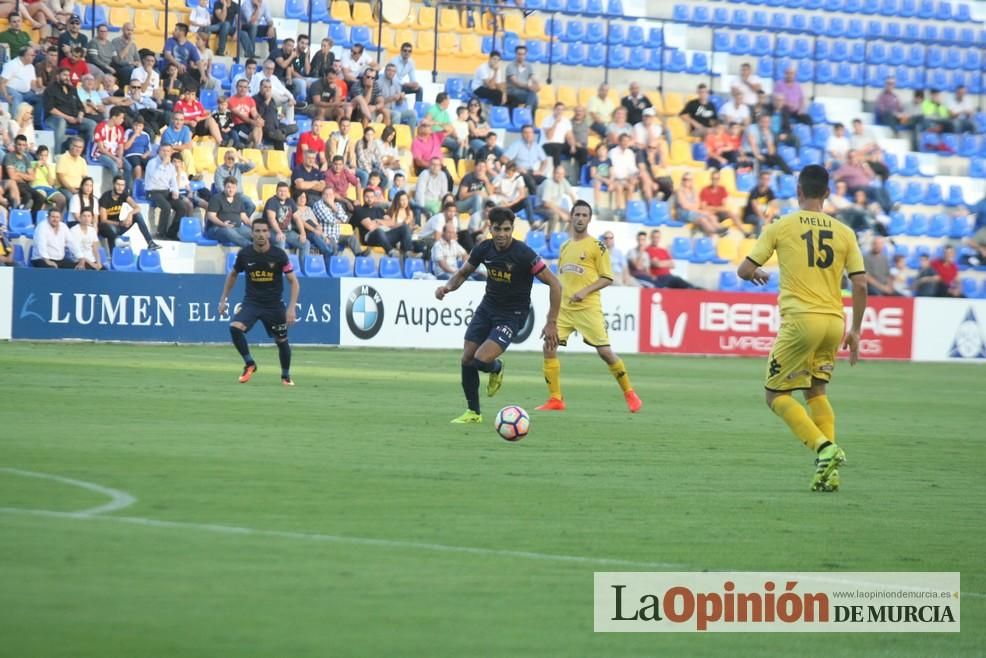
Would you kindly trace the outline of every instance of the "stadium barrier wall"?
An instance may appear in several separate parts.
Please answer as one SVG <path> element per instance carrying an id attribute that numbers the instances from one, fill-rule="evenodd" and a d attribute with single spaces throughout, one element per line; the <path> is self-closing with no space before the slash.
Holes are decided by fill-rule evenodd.
<path id="1" fill-rule="evenodd" d="M 12 305 L 10 301 L 13 295 L 14 279 L 14 272 L 12 268 L 0 267 L 0 340 L 9 340 L 12 336 Z"/>
<path id="2" fill-rule="evenodd" d="M 773 296 L 761 294 L 726 293 L 663 289 L 642 289 L 640 293 L 641 322 L 639 352 L 765 357 L 770 352 L 780 320 L 780 311 Z M 910 298 L 875 297 L 870 299 L 862 327 L 861 356 L 870 359 L 910 359 L 912 352 L 912 326 L 914 311 L 914 300 Z M 846 326 L 851 322 L 851 300 L 845 299 Z"/>
<path id="3" fill-rule="evenodd" d="M 917 298 L 915 304 L 914 339 L 912 356 L 914 361 L 938 361 L 986 363 L 986 301 L 976 300 L 958 300 L 927 298 Z"/>
<path id="4" fill-rule="evenodd" d="M 462 343 L 465 330 L 483 296 L 485 283 L 469 280 L 442 301 L 436 300 L 435 291 L 444 282 L 433 280 L 348 279 L 341 279 L 341 326 L 340 343 L 344 346 L 410 347 L 419 348 L 458 348 Z M 639 293 L 633 288 L 605 290 L 603 304 L 612 346 L 618 351 L 631 354 L 637 351 Z M 541 351 L 540 333 L 549 308 L 549 292 L 547 286 L 535 283 L 532 293 L 532 311 L 526 324 L 514 339 L 511 350 Z M 593 351 L 577 337 L 569 342 L 568 351 Z"/>
<path id="5" fill-rule="evenodd" d="M 16 339 L 82 339 L 108 341 L 224 343 L 229 341 L 228 317 L 216 314 L 224 277 L 216 275 L 190 275 L 79 271 L 70 273 L 56 270 L 24 268 L 14 270 L 12 304 L 3 304 L 12 314 L 12 337 Z M 298 323 L 291 329 L 294 343 L 336 345 L 339 341 L 339 285 L 335 279 L 305 279 L 298 312 Z M 230 298 L 234 307 L 242 299 L 244 282 L 240 277 Z M 270 342 L 261 327 L 249 335 L 252 342 Z M 0 277 L 0 293 L 4 281 Z"/>

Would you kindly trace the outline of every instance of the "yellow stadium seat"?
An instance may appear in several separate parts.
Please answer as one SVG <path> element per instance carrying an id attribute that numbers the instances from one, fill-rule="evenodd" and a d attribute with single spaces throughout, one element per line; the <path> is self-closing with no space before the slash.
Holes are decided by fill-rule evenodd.
<path id="1" fill-rule="evenodd" d="M 213 142 L 205 143 L 194 144 L 192 152 L 196 170 L 201 173 L 203 172 L 214 173 L 217 167 L 217 160 L 214 149 Z"/>
<path id="2" fill-rule="evenodd" d="M 461 29 L 458 10 L 453 8 L 441 8 L 439 15 L 439 31 L 444 32 L 459 32 Z"/>
<path id="3" fill-rule="evenodd" d="M 403 43 L 409 43 L 413 45 L 415 42 L 415 33 L 409 29 L 400 29 L 395 32 L 393 36 L 393 44 L 395 49 L 399 49 Z"/>
<path id="4" fill-rule="evenodd" d="M 668 92 L 664 94 L 663 113 L 668 116 L 677 115 L 681 112 L 684 107 L 684 99 L 682 94 L 674 92 Z"/>
<path id="5" fill-rule="evenodd" d="M 475 166 L 475 162 L 468 158 L 463 158 L 459 160 L 458 165 L 457 171 L 459 179 L 463 177 L 467 174 L 473 171 Z"/>
<path id="6" fill-rule="evenodd" d="M 460 181 L 461 177 L 458 172 L 457 166 L 454 160 L 449 157 L 445 157 L 443 161 L 444 166 L 452 176 L 454 182 L 457 183 Z"/>
<path id="7" fill-rule="evenodd" d="M 377 26 L 377 21 L 373 14 L 371 4 L 367 2 L 355 2 L 352 7 L 352 24 L 366 26 Z"/>
<path id="8" fill-rule="evenodd" d="M 756 243 L 756 238 L 745 238 L 740 242 L 736 260 L 737 262 L 745 259 L 752 250 Z"/>
<path id="9" fill-rule="evenodd" d="M 409 126 L 402 124 L 394 124 L 394 128 L 396 133 L 396 138 L 395 143 L 399 151 L 410 149 L 413 137 Z"/>
<path id="10" fill-rule="evenodd" d="M 134 26 L 135 34 L 152 35 L 163 36 L 163 31 L 158 22 L 158 16 L 155 12 L 147 11 L 137 11 L 134 20 Z"/>
<path id="11" fill-rule="evenodd" d="M 645 96 L 651 101 L 651 103 L 657 113 L 662 114 L 664 105 L 663 100 L 660 93 L 656 91 L 645 92 Z"/>
<path id="12" fill-rule="evenodd" d="M 716 244 L 717 250 L 717 254 L 719 258 L 731 262 L 738 262 L 738 244 L 736 240 L 728 236 L 718 239 Z"/>
<path id="13" fill-rule="evenodd" d="M 363 136 L 363 128 L 361 122 L 351 122 L 350 127 L 350 139 L 354 142 L 360 140 Z"/>
<path id="14" fill-rule="evenodd" d="M 507 12 L 504 16 L 504 30 L 507 32 L 512 32 L 518 34 L 522 34 L 524 31 L 524 19 L 521 13 L 517 12 Z"/>
<path id="15" fill-rule="evenodd" d="M 699 192 L 710 184 L 711 176 L 711 171 L 703 168 L 697 171 L 693 172 L 694 183 L 695 189 L 699 191 Z M 691 149 L 689 145 L 689 158 L 691 158 Z M 704 163 L 696 163 L 701 166 L 704 166 Z"/>
<path id="16" fill-rule="evenodd" d="M 548 108 L 552 107 L 556 101 L 554 89 L 549 84 L 541 87 L 538 93 L 538 104 L 540 108 Z"/>
<path id="17" fill-rule="evenodd" d="M 266 170 L 270 175 L 288 178 L 291 176 L 291 168 L 288 159 L 287 152 L 283 150 L 267 150 Z"/>
<path id="18" fill-rule="evenodd" d="M 243 176 L 243 189 L 240 191 L 253 201 L 258 207 L 263 205 L 263 201 L 259 198 L 258 191 L 258 177 L 254 175 Z"/>
<path id="19" fill-rule="evenodd" d="M 320 133 L 319 134 L 320 138 L 326 141 L 328 140 L 332 133 L 337 132 L 339 129 L 337 121 L 323 121 L 321 125 Z"/>
<path id="20" fill-rule="evenodd" d="M 417 174 L 413 165 L 413 158 L 409 152 L 404 152 L 399 155 L 399 159 L 401 164 L 401 169 L 405 174 L 407 178 L 407 182 L 410 184 L 414 184 L 418 179 Z"/>
<path id="21" fill-rule="evenodd" d="M 352 16 L 350 12 L 349 2 L 343 2 L 330 0 L 326 0 L 326 2 L 330 2 L 331 6 L 330 10 L 331 18 L 335 21 L 340 22 L 344 22 L 348 24 L 352 24 Z"/>
<path id="22" fill-rule="evenodd" d="M 594 153 L 595 150 L 598 146 L 602 139 L 595 133 L 590 131 L 588 138 L 587 144 L 587 148 L 590 154 Z"/>
<path id="23" fill-rule="evenodd" d="M 429 31 L 417 31 L 416 47 L 415 45 L 416 51 L 429 54 L 435 52 L 435 38 L 433 32 Z"/>
<path id="24" fill-rule="evenodd" d="M 548 38 L 545 33 L 545 24 L 543 19 L 537 16 L 530 15 L 525 19 L 524 31 L 523 35 L 525 39 L 547 40 Z"/>
<path id="25" fill-rule="evenodd" d="M 436 17 L 436 9 L 433 7 L 427 7 L 423 6 L 418 9 L 418 11 L 414 25 L 415 30 L 433 30 L 435 25 Z"/>
<path id="26" fill-rule="evenodd" d="M 130 8 L 125 6 L 114 6 L 110 8 L 109 19 L 110 25 L 119 26 L 132 21 L 132 12 Z"/>
<path id="27" fill-rule="evenodd" d="M 598 89 L 594 87 L 581 87 L 578 92 L 578 104 L 581 106 L 586 107 L 590 99 L 597 94 Z"/>
<path id="28" fill-rule="evenodd" d="M 558 102 L 564 103 L 566 107 L 575 107 L 578 103 L 578 96 L 574 88 L 566 86 L 559 86 L 556 97 Z"/>
<path id="29" fill-rule="evenodd" d="M 676 140 L 671 144 L 670 155 L 670 161 L 671 165 L 690 165 L 693 163 L 691 146 L 688 142 L 680 140 Z M 697 185 L 695 189 L 699 189 Z"/>
<path id="30" fill-rule="evenodd" d="M 354 235 L 354 230 L 351 224 L 345 223 L 340 226 L 340 235 L 343 237 L 348 237 Z"/>
<path id="31" fill-rule="evenodd" d="M 458 52 L 460 51 L 458 34 L 454 33 L 445 32 L 439 34 L 438 51 L 440 53 Z"/>
<path id="32" fill-rule="evenodd" d="M 730 195 L 736 195 L 737 193 L 735 175 L 735 169 L 727 167 L 720 170 L 720 184 L 728 191 Z"/>
<path id="33" fill-rule="evenodd" d="M 474 57 L 483 56 L 482 51 L 482 45 L 481 38 L 475 34 L 462 34 L 460 37 L 460 52 L 462 56 L 469 57 Z"/>
<path id="34" fill-rule="evenodd" d="M 381 137 L 382 133 L 386 126 L 386 124 L 379 122 L 373 122 L 369 124 L 369 127 L 373 129 L 378 140 Z"/>
<path id="35" fill-rule="evenodd" d="M 666 124 L 671 136 L 672 141 L 689 141 L 689 132 L 687 126 L 681 118 L 677 116 L 672 116 L 667 119 Z"/>
<path id="36" fill-rule="evenodd" d="M 224 161 L 225 153 L 229 151 L 237 152 L 237 149 L 228 147 L 219 147 L 216 151 L 215 159 L 217 164 Z"/>
<path id="37" fill-rule="evenodd" d="M 252 163 L 256 166 L 252 171 L 255 174 L 261 176 L 267 175 L 264 161 L 262 151 L 258 149 L 243 149 L 241 152 L 242 159 Z"/>
<path id="38" fill-rule="evenodd" d="M 276 195 L 277 184 L 270 183 L 261 185 L 261 197 L 265 202 L 272 198 Z"/>
<path id="39" fill-rule="evenodd" d="M 535 114 L 534 119 L 534 123 L 535 127 L 540 127 L 545 118 L 551 115 L 553 111 L 550 105 L 546 106 L 540 104 L 539 107 Z"/>

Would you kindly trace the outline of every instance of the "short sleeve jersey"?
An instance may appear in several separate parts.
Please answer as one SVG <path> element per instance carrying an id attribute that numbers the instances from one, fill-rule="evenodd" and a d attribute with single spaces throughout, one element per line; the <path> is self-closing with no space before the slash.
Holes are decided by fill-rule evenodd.
<path id="1" fill-rule="evenodd" d="M 800 314 L 820 314 L 844 317 L 841 283 L 844 271 L 850 275 L 864 273 L 863 258 L 853 231 L 841 222 L 825 213 L 801 210 L 785 216 L 766 227 L 747 258 L 759 266 L 766 262 L 776 250 L 780 269 L 780 294 L 779 303 L 782 317 Z"/>
<path id="2" fill-rule="evenodd" d="M 483 303 L 488 303 L 498 311 L 525 311 L 530 307 L 533 278 L 546 267 L 542 259 L 527 244 L 514 239 L 506 250 L 498 250 L 492 239 L 488 239 L 475 246 L 469 257 L 469 263 L 474 267 L 484 264 L 487 270 L 487 283 Z"/>
<path id="3" fill-rule="evenodd" d="M 579 311 L 589 309 L 596 310 L 601 308 L 601 300 L 599 291 L 595 291 L 580 302 L 570 302 L 573 294 L 602 278 L 613 280 L 613 275 L 610 257 L 607 249 L 603 243 L 594 239 L 570 240 L 561 246 L 558 270 L 563 289 L 563 300 L 562 305 L 566 310 Z"/>
<path id="4" fill-rule="evenodd" d="M 268 307 L 282 305 L 283 276 L 294 271 L 286 252 L 274 246 L 263 252 L 258 252 L 252 245 L 241 249 L 238 253 L 234 266 L 235 272 L 246 272 L 246 285 L 244 302 Z"/>

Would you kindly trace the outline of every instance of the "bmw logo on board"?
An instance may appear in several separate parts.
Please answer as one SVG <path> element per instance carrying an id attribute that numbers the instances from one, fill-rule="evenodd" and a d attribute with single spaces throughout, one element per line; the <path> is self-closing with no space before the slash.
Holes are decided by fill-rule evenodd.
<path id="1" fill-rule="evenodd" d="M 351 331 L 357 338 L 365 340 L 371 339 L 379 332 L 384 320 L 384 307 L 381 296 L 374 288 L 368 285 L 360 285 L 353 290 L 348 297 L 346 307 L 346 320 Z"/>

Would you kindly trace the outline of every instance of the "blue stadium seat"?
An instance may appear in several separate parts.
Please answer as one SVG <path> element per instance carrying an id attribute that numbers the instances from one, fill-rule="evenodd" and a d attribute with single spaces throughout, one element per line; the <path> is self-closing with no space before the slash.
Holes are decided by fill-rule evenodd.
<path id="1" fill-rule="evenodd" d="M 546 258 L 551 259 L 555 259 L 559 257 L 561 247 L 568 238 L 568 232 L 559 231 L 551 234 L 547 248 L 543 255 Z"/>
<path id="2" fill-rule="evenodd" d="M 808 29 L 806 14 L 800 12 L 791 15 L 789 22 L 789 29 L 797 33 L 805 33 Z"/>
<path id="3" fill-rule="evenodd" d="M 735 55 L 747 55 L 751 53 L 753 49 L 752 41 L 749 34 L 745 33 L 737 33 L 729 48 L 728 52 Z"/>
<path id="4" fill-rule="evenodd" d="M 702 263 L 725 264 L 730 261 L 719 258 L 717 252 L 715 243 L 711 238 L 705 237 L 699 237 L 694 244 L 694 249 L 691 262 L 698 264 Z"/>
<path id="5" fill-rule="evenodd" d="M 736 181 L 737 190 L 746 193 L 750 192 L 756 186 L 756 177 L 754 173 L 750 172 L 745 172 L 738 175 Z"/>
<path id="6" fill-rule="evenodd" d="M 926 215 L 922 213 L 916 213 L 911 217 L 906 234 L 912 237 L 922 237 L 928 234 L 929 226 L 929 221 Z"/>
<path id="7" fill-rule="evenodd" d="M 662 48 L 664 43 L 663 34 L 663 27 L 651 27 L 648 32 L 648 35 L 646 45 L 648 48 L 657 49 Z"/>
<path id="8" fill-rule="evenodd" d="M 928 225 L 927 234 L 929 237 L 940 238 L 945 237 L 948 233 L 949 226 L 948 217 L 945 215 L 940 213 L 934 215 L 930 220 Z"/>
<path id="9" fill-rule="evenodd" d="M 579 14 L 584 12 L 585 6 L 585 0 L 567 0 L 566 9 L 566 13 L 571 14 Z"/>
<path id="10" fill-rule="evenodd" d="M 137 264 L 139 271 L 151 273 L 163 273 L 159 251 L 152 251 L 145 249 L 140 252 L 138 257 Z"/>
<path id="11" fill-rule="evenodd" d="M 588 49 L 584 66 L 596 68 L 602 67 L 606 65 L 607 47 L 603 45 L 597 45 Z M 614 50 L 619 47 L 610 47 L 609 50 Z"/>
<path id="12" fill-rule="evenodd" d="M 882 0 L 880 4 L 879 12 L 882 16 L 889 17 L 897 16 L 898 10 L 898 5 L 897 0 Z"/>
<path id="13" fill-rule="evenodd" d="M 716 52 L 725 52 L 734 53 L 732 45 L 731 34 L 729 31 L 716 31 L 713 35 L 712 50 Z"/>
<path id="14" fill-rule="evenodd" d="M 795 198 L 797 195 L 797 185 L 796 178 L 792 175 L 783 174 L 774 179 L 775 181 L 778 198 L 785 199 Z"/>
<path id="15" fill-rule="evenodd" d="M 313 1 L 311 5 L 312 11 L 311 17 L 313 21 L 329 24 L 335 22 L 332 18 L 329 9 L 329 2 L 323 2 Z"/>
<path id="16" fill-rule="evenodd" d="M 787 20 L 787 14 L 781 13 L 774 13 L 770 15 L 770 21 L 769 26 L 771 30 L 780 31 L 785 31 L 788 29 Z"/>
<path id="17" fill-rule="evenodd" d="M 30 263 L 27 255 L 22 245 L 18 243 L 13 245 L 13 252 L 14 266 L 25 267 L 29 267 Z"/>
<path id="18" fill-rule="evenodd" d="M 943 21 L 948 21 L 952 20 L 951 4 L 946 1 L 944 2 L 938 2 L 934 17 L 936 20 Z"/>
<path id="19" fill-rule="evenodd" d="M 609 0 L 607 4 L 607 13 L 612 16 L 624 16 L 624 8 L 621 0 Z M 530 7 L 530 2 L 525 5 L 526 9 Z"/>
<path id="20" fill-rule="evenodd" d="M 303 272 L 305 276 L 310 277 L 321 278 L 328 277 L 329 274 L 326 270 L 324 258 L 320 255 L 313 255 L 309 254 L 304 263 Z"/>
<path id="21" fill-rule="evenodd" d="M 912 177 L 921 175 L 920 173 L 919 160 L 917 155 L 913 153 L 905 154 L 904 163 L 899 173 L 903 176 Z"/>
<path id="22" fill-rule="evenodd" d="M 975 157 L 970 160 L 969 175 L 972 178 L 986 179 L 986 158 L 980 157 Z"/>
<path id="23" fill-rule="evenodd" d="M 928 68 L 940 68 L 944 66 L 945 62 L 945 54 L 943 48 L 936 46 L 928 46 L 926 53 L 926 59 L 925 63 Z"/>
<path id="24" fill-rule="evenodd" d="M 404 263 L 404 278 L 408 279 L 412 279 L 417 272 L 425 272 L 426 270 L 424 261 L 420 258 L 405 258 Z"/>
<path id="25" fill-rule="evenodd" d="M 117 271 L 134 272 L 138 271 L 136 258 L 132 250 L 128 245 L 123 245 L 119 241 L 112 251 L 111 265 L 113 270 Z"/>
<path id="26" fill-rule="evenodd" d="M 762 57 L 770 55 L 772 51 L 772 44 L 769 36 L 765 34 L 759 34 L 754 36 L 753 45 L 750 54 L 754 55 L 758 57 Z"/>
<path id="27" fill-rule="evenodd" d="M 351 46 L 350 36 L 350 32 L 346 30 L 346 25 L 342 23 L 329 23 L 329 37 L 333 40 L 334 44 L 347 48 Z"/>
<path id="28" fill-rule="evenodd" d="M 351 260 L 348 256 L 339 255 L 330 257 L 330 276 L 337 278 L 353 276 L 354 266 L 353 260 Z"/>
<path id="29" fill-rule="evenodd" d="M 646 221 L 648 213 L 645 201 L 639 200 L 632 200 L 627 202 L 626 211 L 626 221 L 630 222 L 641 223 Z"/>
<path id="30" fill-rule="evenodd" d="M 605 24 L 598 21 L 593 21 L 588 24 L 584 35 L 580 42 L 590 45 L 603 43 L 606 39 Z"/>
<path id="31" fill-rule="evenodd" d="M 110 25 L 107 11 L 105 7 L 101 5 L 95 5 L 95 13 L 91 5 L 86 5 L 82 22 L 81 29 L 86 30 L 91 30 L 101 24 Z M 117 26 L 109 29 L 116 31 L 121 28 Z"/>
<path id="32" fill-rule="evenodd" d="M 687 60 L 686 53 L 681 50 L 672 50 L 668 51 L 665 51 L 667 60 L 665 68 L 669 73 L 683 73 L 687 67 Z"/>
<path id="33" fill-rule="evenodd" d="M 973 226 L 967 217 L 961 216 L 951 217 L 949 226 L 948 237 L 955 239 L 960 239 L 971 236 L 973 231 Z"/>
<path id="34" fill-rule="evenodd" d="M 769 19 L 767 13 L 761 10 L 754 10 L 751 14 L 750 27 L 756 30 L 767 30 L 769 27 Z"/>
<path id="35" fill-rule="evenodd" d="M 730 270 L 720 271 L 718 290 L 725 292 L 739 292 L 741 288 L 741 284 L 735 272 Z"/>
<path id="36" fill-rule="evenodd" d="M 901 203 L 907 205 L 915 205 L 921 202 L 924 192 L 920 183 L 914 182 L 909 182 L 905 191 L 903 198 L 901 199 Z"/>
<path id="37" fill-rule="evenodd" d="M 606 11 L 604 3 L 603 5 L 603 0 L 586 0 L 584 9 L 582 13 L 591 16 L 597 16 L 605 13 Z"/>
<path id="38" fill-rule="evenodd" d="M 774 62 L 773 58 L 769 56 L 765 56 L 760 58 L 757 63 L 756 74 L 763 79 L 774 79 Z"/>
<path id="39" fill-rule="evenodd" d="M 866 46 L 864 41 L 855 41 L 850 42 L 849 55 L 849 62 L 858 64 L 866 61 Z"/>
<path id="40" fill-rule="evenodd" d="M 979 283 L 977 280 L 970 278 L 961 278 L 962 295 L 967 298 L 973 299 L 979 297 Z"/>
<path id="41" fill-rule="evenodd" d="M 623 45 L 626 41 L 626 29 L 624 25 L 620 23 L 610 23 L 608 33 L 605 34 L 605 41 L 611 45 Z"/>
<path id="42" fill-rule="evenodd" d="M 885 189 L 889 197 L 894 204 L 900 203 L 904 196 L 904 189 L 902 184 L 897 180 L 890 178 L 884 184 Z"/>
<path id="43" fill-rule="evenodd" d="M 894 22 L 884 23 L 884 30 L 883 39 L 889 41 L 899 41 L 902 37 L 902 31 L 901 24 Z"/>
<path id="44" fill-rule="evenodd" d="M 886 46 L 882 43 L 877 42 L 870 44 L 868 59 L 870 64 L 884 64 L 888 62 L 889 58 Z"/>
<path id="45" fill-rule="evenodd" d="M 355 259 L 355 276 L 365 278 L 378 278 L 378 265 L 376 259 L 368 256 L 369 257 L 360 257 Z"/>
<path id="46" fill-rule="evenodd" d="M 960 28 L 958 35 L 958 39 L 960 46 L 967 47 L 973 46 L 976 42 L 975 30 L 971 28 Z"/>
<path id="47" fill-rule="evenodd" d="M 520 132 L 523 126 L 532 124 L 534 123 L 530 108 L 525 107 L 518 107 L 513 109 L 512 113 L 510 131 L 513 132 Z"/>
<path id="48" fill-rule="evenodd" d="M 677 237 L 672 240 L 671 256 L 673 259 L 680 260 L 690 260 L 693 254 L 691 241 L 685 237 Z"/>
<path id="49" fill-rule="evenodd" d="M 305 276 L 305 272 L 301 266 L 299 258 L 297 254 L 291 253 L 289 256 L 289 261 L 293 270 L 296 274 L 296 276 Z"/>
<path id="50" fill-rule="evenodd" d="M 820 37 L 826 33 L 826 22 L 824 16 L 817 14 L 812 14 L 809 18 L 808 29 L 809 33 L 816 35 Z"/>
<path id="51" fill-rule="evenodd" d="M 708 56 L 703 52 L 695 52 L 692 56 L 691 62 L 687 69 L 687 73 L 694 75 L 704 75 L 709 73 L 709 65 Z"/>
<path id="52" fill-rule="evenodd" d="M 287 0 L 285 4 L 285 17 L 289 19 L 303 20 L 307 21 L 308 17 L 308 0 Z"/>
<path id="53" fill-rule="evenodd" d="M 895 175 L 899 173 L 900 168 L 897 155 L 896 154 L 887 152 L 888 153 L 884 153 L 884 163 L 891 175 Z M 891 182 L 889 179 L 887 183 Z"/>
<path id="54" fill-rule="evenodd" d="M 965 51 L 965 55 L 962 64 L 962 68 L 968 71 L 980 71 L 983 67 L 983 60 L 981 52 L 970 47 Z"/>
<path id="55" fill-rule="evenodd" d="M 843 0 L 843 6 L 842 11 L 846 13 L 860 13 L 862 5 L 862 0 Z"/>
<path id="56" fill-rule="evenodd" d="M 644 46 L 646 42 L 644 30 L 643 26 L 639 25 L 631 25 L 627 30 L 624 44 L 629 47 Z"/>
<path id="57" fill-rule="evenodd" d="M 846 33 L 845 22 L 842 18 L 836 16 L 831 18 L 829 21 L 824 35 L 831 38 L 836 39 L 844 38 Z"/>
<path id="58" fill-rule="evenodd" d="M 380 266 L 380 278 L 397 279 L 403 278 L 401 268 L 400 258 L 392 257 L 387 256 L 380 259 L 379 268 Z"/>
<path id="59" fill-rule="evenodd" d="M 9 237 L 14 238 L 21 236 L 33 237 L 35 225 L 32 220 L 31 211 L 26 209 L 15 209 L 10 212 L 8 232 Z"/>
<path id="60" fill-rule="evenodd" d="M 729 7 L 715 7 L 712 14 L 711 23 L 716 26 L 725 26 L 729 24 Z"/>
<path id="61" fill-rule="evenodd" d="M 213 89 L 203 89 L 200 93 L 200 100 L 204 108 L 205 109 L 211 112 L 215 111 L 218 106 L 218 92 Z"/>
<path id="62" fill-rule="evenodd" d="M 547 249 L 547 239 L 544 231 L 536 230 L 528 231 L 525 241 L 528 246 L 536 253 L 543 256 Z"/>
<path id="63" fill-rule="evenodd" d="M 225 273 L 228 274 L 233 270 L 237 256 L 239 250 L 228 252 L 225 257 Z"/>
<path id="64" fill-rule="evenodd" d="M 586 25 L 583 21 L 576 19 L 571 19 L 567 22 L 565 31 L 561 37 L 562 41 L 568 43 L 578 43 L 584 41 L 586 34 Z"/>
<path id="65" fill-rule="evenodd" d="M 938 183 L 930 182 L 925 190 L 924 197 L 921 202 L 925 205 L 934 206 L 941 205 L 943 201 L 941 186 Z"/>
<path id="66" fill-rule="evenodd" d="M 627 68 L 637 70 L 644 68 L 647 62 L 647 50 L 642 46 L 635 47 L 629 51 L 625 48 L 621 46 L 610 47 L 609 60 L 609 68 Z"/>
<path id="67" fill-rule="evenodd" d="M 493 106 L 490 111 L 489 122 L 490 120 L 490 126 L 495 129 L 509 129 L 511 126 L 509 108 L 502 106 Z"/>
<path id="68" fill-rule="evenodd" d="M 692 11 L 691 22 L 700 25 L 707 25 L 711 20 L 709 7 L 702 5 L 695 5 Z"/>
<path id="69" fill-rule="evenodd" d="M 643 223 L 648 226 L 658 226 L 666 223 L 671 220 L 667 204 L 665 201 L 655 199 L 650 202 L 646 218 Z"/>
<path id="70" fill-rule="evenodd" d="M 829 57 L 831 61 L 836 63 L 847 62 L 849 58 L 849 43 L 841 40 L 833 40 L 831 43 L 831 47 Z"/>
<path id="71" fill-rule="evenodd" d="M 892 236 L 896 236 L 904 234 L 907 229 L 907 223 L 903 214 L 899 211 L 894 211 L 889 214 L 890 221 L 888 227 L 888 233 Z"/>
<path id="72" fill-rule="evenodd" d="M 949 188 L 948 194 L 944 201 L 944 204 L 949 207 L 956 207 L 965 205 L 963 187 L 956 185 L 951 185 Z"/>
<path id="73" fill-rule="evenodd" d="M 957 154 L 963 157 L 972 157 L 978 152 L 978 142 L 976 136 L 971 134 L 963 134 L 958 137 Z"/>
<path id="74" fill-rule="evenodd" d="M 581 66 L 585 62 L 586 56 L 586 51 L 584 46 L 580 43 L 570 43 L 560 63 L 569 66 Z"/>
<path id="75" fill-rule="evenodd" d="M 883 35 L 883 25 L 882 21 L 870 20 L 866 22 L 865 33 L 865 38 L 870 41 L 880 39 Z"/>
<path id="76" fill-rule="evenodd" d="M 803 59 L 798 62 L 796 72 L 796 80 L 802 84 L 810 82 L 815 79 L 815 63 L 807 59 Z"/>
<path id="77" fill-rule="evenodd" d="M 969 4 L 963 3 L 956 5 L 953 16 L 953 20 L 957 22 L 968 22 L 972 20 Z"/>

